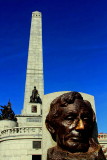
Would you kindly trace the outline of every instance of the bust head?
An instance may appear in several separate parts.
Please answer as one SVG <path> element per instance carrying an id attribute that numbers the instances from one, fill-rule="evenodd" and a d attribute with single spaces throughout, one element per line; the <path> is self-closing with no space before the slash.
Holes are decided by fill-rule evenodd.
<path id="1" fill-rule="evenodd" d="M 92 136 L 94 124 L 95 122 L 95 115 L 91 105 L 89 101 L 83 100 L 83 98 L 80 93 L 76 92 L 70 92 L 62 95 L 53 100 L 51 104 L 50 105 L 50 110 L 46 118 L 46 126 L 50 133 L 54 141 L 56 141 L 57 145 L 61 148 L 70 152 L 85 152 L 88 150 L 89 146 L 89 141 Z"/>

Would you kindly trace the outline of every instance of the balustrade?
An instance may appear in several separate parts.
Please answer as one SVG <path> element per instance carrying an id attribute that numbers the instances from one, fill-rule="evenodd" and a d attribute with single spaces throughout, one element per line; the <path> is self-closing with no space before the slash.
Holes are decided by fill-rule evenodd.
<path id="1" fill-rule="evenodd" d="M 2 131 L 1 132 L 1 138 L 11 136 L 24 135 L 29 136 L 30 135 L 34 135 L 36 137 L 41 138 L 42 136 L 42 128 L 40 127 L 15 127 L 11 129 L 6 129 Z"/>

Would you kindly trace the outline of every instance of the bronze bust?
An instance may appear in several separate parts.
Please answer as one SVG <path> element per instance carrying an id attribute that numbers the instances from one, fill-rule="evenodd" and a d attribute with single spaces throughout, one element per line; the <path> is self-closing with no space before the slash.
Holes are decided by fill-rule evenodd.
<path id="1" fill-rule="evenodd" d="M 92 135 L 95 123 L 96 122 L 95 118 L 95 114 L 89 101 L 83 100 L 83 98 L 80 93 L 76 92 L 70 92 L 62 95 L 53 100 L 51 104 L 50 105 L 50 110 L 46 118 L 46 126 L 51 135 L 53 140 L 57 142 L 57 146 L 48 149 L 47 156 L 47 160 L 106 160 L 106 159 L 99 144 L 96 142 Z"/>

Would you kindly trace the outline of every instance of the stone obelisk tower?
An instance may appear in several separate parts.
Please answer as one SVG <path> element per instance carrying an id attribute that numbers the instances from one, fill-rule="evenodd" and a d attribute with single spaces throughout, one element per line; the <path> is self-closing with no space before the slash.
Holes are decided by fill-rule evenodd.
<path id="1" fill-rule="evenodd" d="M 24 107 L 22 113 L 23 114 L 35 114 L 31 107 L 36 105 L 32 103 L 30 103 L 30 98 L 32 94 L 32 90 L 33 90 L 35 86 L 38 91 L 41 100 L 44 93 L 43 78 L 43 69 L 42 52 L 42 16 L 40 12 L 36 11 L 32 13 L 32 19 L 31 24 L 30 37 L 29 46 L 28 57 L 27 70 L 26 77 L 25 92 L 24 103 Z M 38 109 L 41 105 L 37 103 L 36 106 L 37 107 Z M 40 115 L 40 111 L 35 111 L 38 112 L 39 112 Z"/>

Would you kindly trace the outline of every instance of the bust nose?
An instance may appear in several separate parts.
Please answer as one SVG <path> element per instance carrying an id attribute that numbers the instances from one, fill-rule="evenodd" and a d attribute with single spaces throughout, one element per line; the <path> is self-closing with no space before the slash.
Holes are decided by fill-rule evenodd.
<path id="1" fill-rule="evenodd" d="M 84 125 L 82 120 L 80 119 L 78 122 L 78 123 L 75 129 L 78 130 L 84 130 Z"/>

